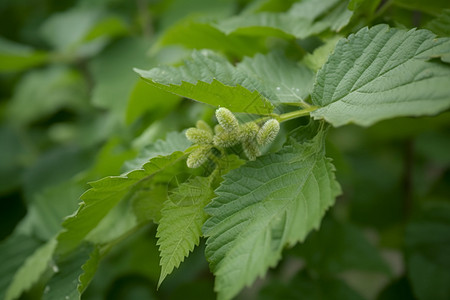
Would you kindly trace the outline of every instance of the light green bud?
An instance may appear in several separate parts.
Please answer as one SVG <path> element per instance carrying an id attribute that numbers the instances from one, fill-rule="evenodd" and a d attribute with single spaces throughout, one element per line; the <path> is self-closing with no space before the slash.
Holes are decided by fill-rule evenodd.
<path id="1" fill-rule="evenodd" d="M 259 145 L 266 145 L 271 143 L 276 137 L 279 131 L 280 127 L 280 126 L 279 122 L 275 119 L 271 119 L 264 123 L 264 124 L 258 132 L 257 136 L 256 138 Z"/>
<path id="2" fill-rule="evenodd" d="M 229 132 L 224 130 L 224 131 L 218 133 L 214 136 L 213 140 L 213 144 L 218 147 L 231 147 L 239 143 L 240 139 L 238 134 L 234 132 Z"/>
<path id="3" fill-rule="evenodd" d="M 236 134 L 239 130 L 239 122 L 231 111 L 225 108 L 221 107 L 222 108 L 217 109 L 215 114 L 218 121 L 225 131 L 232 132 L 236 132 Z"/>
<path id="4" fill-rule="evenodd" d="M 196 127 L 199 129 L 204 130 L 211 133 L 212 134 L 213 134 L 213 130 L 212 130 L 211 126 L 204 121 L 202 120 L 198 120 L 196 123 Z"/>
<path id="5" fill-rule="evenodd" d="M 208 158 L 210 153 L 211 147 L 210 145 L 201 145 L 192 152 L 189 155 L 187 159 L 186 163 L 189 168 L 196 168 L 200 166 L 205 162 L 206 162 Z"/>
<path id="6" fill-rule="evenodd" d="M 248 122 L 242 125 L 241 124 L 240 131 L 241 141 L 251 141 L 255 139 L 257 135 L 260 128 L 259 127 L 255 122 Z"/>
<path id="7" fill-rule="evenodd" d="M 260 151 L 258 146 L 254 140 L 248 140 L 242 142 L 242 146 L 245 154 L 250 161 L 252 161 L 256 159 L 257 157 L 261 155 Z"/>
<path id="8" fill-rule="evenodd" d="M 204 130 L 196 128 L 189 128 L 186 132 L 185 134 L 188 140 L 189 140 L 194 143 L 199 144 L 211 144 L 213 140 L 213 136 L 211 132 Z"/>
<path id="9" fill-rule="evenodd" d="M 215 124 L 214 130 L 215 134 L 219 134 L 224 131 L 223 127 L 221 125 L 217 124 L 216 126 Z"/>

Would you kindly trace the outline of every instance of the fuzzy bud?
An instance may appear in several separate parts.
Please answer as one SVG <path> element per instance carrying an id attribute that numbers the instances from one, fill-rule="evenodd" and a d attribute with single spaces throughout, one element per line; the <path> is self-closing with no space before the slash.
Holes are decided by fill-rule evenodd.
<path id="1" fill-rule="evenodd" d="M 207 161 L 211 147 L 212 146 L 206 145 L 201 145 L 192 152 L 190 154 L 187 159 L 186 165 L 190 168 L 196 168 L 200 166 L 205 162 Z"/>
<path id="2" fill-rule="evenodd" d="M 231 147 L 235 145 L 240 142 L 239 136 L 237 133 L 233 132 L 229 132 L 225 130 L 221 132 L 216 134 L 213 139 L 213 144 L 218 147 Z"/>
<path id="3" fill-rule="evenodd" d="M 260 128 L 259 127 L 255 122 L 249 122 L 242 125 L 241 125 L 240 129 L 241 141 L 251 141 L 255 139 L 257 135 Z"/>
<path id="4" fill-rule="evenodd" d="M 213 136 L 211 132 L 202 129 L 194 128 L 189 128 L 186 132 L 185 134 L 188 140 L 189 140 L 194 143 L 199 144 L 211 144 L 213 140 Z"/>
<path id="5" fill-rule="evenodd" d="M 264 124 L 259 131 L 256 138 L 259 145 L 266 145 L 271 143 L 276 137 L 279 131 L 280 127 L 280 125 L 278 121 L 274 119 L 271 119 L 264 123 Z"/>
<path id="6" fill-rule="evenodd" d="M 216 126 L 215 124 L 214 130 L 215 134 L 219 134 L 224 131 L 223 127 L 221 125 L 217 124 Z"/>
<path id="7" fill-rule="evenodd" d="M 236 132 L 236 134 L 239 130 L 239 122 L 231 111 L 225 108 L 221 107 L 222 108 L 217 109 L 215 114 L 218 121 L 225 131 L 232 132 Z"/>
<path id="8" fill-rule="evenodd" d="M 255 158 L 261 155 L 259 148 L 255 141 L 248 141 L 248 140 L 242 142 L 242 146 L 245 154 L 250 161 L 257 159 Z"/>
<path id="9" fill-rule="evenodd" d="M 196 123 L 196 127 L 201 130 L 203 130 L 211 133 L 212 134 L 213 134 L 213 130 L 212 130 L 211 126 L 204 121 L 202 120 L 198 120 Z"/>

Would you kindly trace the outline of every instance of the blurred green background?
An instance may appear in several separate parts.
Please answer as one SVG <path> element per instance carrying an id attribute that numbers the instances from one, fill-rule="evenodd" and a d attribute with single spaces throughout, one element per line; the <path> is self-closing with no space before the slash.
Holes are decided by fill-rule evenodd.
<path id="1" fill-rule="evenodd" d="M 193 125 L 197 119 L 211 120 L 213 108 L 161 91 L 139 80 L 133 68 L 147 69 L 162 64 L 176 64 L 189 55 L 191 47 L 208 47 L 208 41 L 170 40 L 161 41 L 162 35 L 175 25 L 193 21 L 228 17 L 252 6 L 278 11 L 288 8 L 293 1 L 174 0 L 170 1 L 144 0 L 129 1 L 111 0 L 1 0 L 0 5 L 0 223 L 0 299 L 3 295 L 15 271 L 36 248 L 53 237 L 60 229 L 63 218 L 77 210 L 80 194 L 88 188 L 87 182 L 122 173 L 125 162 L 135 157 L 146 147 L 172 131 L 180 131 Z M 323 222 L 322 231 L 311 233 L 306 243 L 287 250 L 283 261 L 264 278 L 242 292 L 240 299 L 442 299 L 449 294 L 450 267 L 450 111 L 435 117 L 401 118 L 381 122 L 370 128 L 362 128 L 352 125 L 330 130 L 327 153 L 333 160 L 344 192 Z M 82 299 L 214 299 L 213 282 L 201 245 L 167 280 L 157 293 L 156 286 L 159 275 L 159 262 L 154 227 L 150 224 L 118 243 L 101 262 L 97 273 Z M 403 27 L 410 27 L 415 13 L 425 5 L 394 0 L 393 6 L 371 23 L 382 21 Z M 419 25 L 433 18 L 441 2 L 431 1 Z M 39 299 L 44 285 L 38 281 L 22 298 Z M 293 51 L 291 45 L 271 41 L 285 52 Z M 240 59 L 231 49 L 222 48 L 233 59 Z M 249 43 L 249 55 L 261 48 Z M 211 43 L 210 48 L 226 47 Z M 295 128 L 299 123 L 286 124 Z"/>

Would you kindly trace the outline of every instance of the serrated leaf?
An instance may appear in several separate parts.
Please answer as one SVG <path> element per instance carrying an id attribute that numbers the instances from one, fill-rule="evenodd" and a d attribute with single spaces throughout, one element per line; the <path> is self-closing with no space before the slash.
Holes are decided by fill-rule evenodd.
<path id="1" fill-rule="evenodd" d="M 161 274 L 159 279 L 158 286 L 162 283 L 166 276 L 179 266 L 199 242 L 201 234 L 201 227 L 206 220 L 207 216 L 203 209 L 209 201 L 213 198 L 214 194 L 210 184 L 210 179 L 206 177 L 195 177 L 182 184 L 174 190 L 164 204 L 161 212 L 162 216 L 157 231 L 158 242 L 160 253 Z"/>
<path id="2" fill-rule="evenodd" d="M 448 283 L 450 280 L 450 258 L 448 254 L 450 250 L 450 204 L 447 202 L 427 202 L 420 212 L 407 226 L 405 234 L 405 240 L 407 264 L 407 272 L 414 292 L 418 299 L 423 300 L 442 300 L 450 298 L 450 287 Z"/>
<path id="3" fill-rule="evenodd" d="M 28 236 L 23 235 L 19 234 L 15 234 L 4 241 L 0 244 L 0 298 L 4 299 L 8 287 L 13 280 L 13 275 L 21 266 L 28 257 L 37 249 L 43 244 L 38 241 Z"/>
<path id="4" fill-rule="evenodd" d="M 17 271 L 14 275 L 14 277 L 6 292 L 5 300 L 17 299 L 21 294 L 31 288 L 40 278 L 46 270 L 50 268 L 53 253 L 56 246 L 56 239 L 51 239 L 45 244 L 40 247 L 31 255 L 26 259 L 24 263 Z"/>
<path id="5" fill-rule="evenodd" d="M 347 9 L 347 2 L 338 0 L 325 0 L 318 2 L 314 0 L 306 0 L 294 4 L 287 12 L 279 13 L 263 12 L 255 14 L 250 14 L 246 13 L 238 16 L 226 19 L 214 25 L 227 34 L 233 33 L 254 36 L 268 36 L 272 35 L 290 38 L 305 38 L 311 35 L 319 33 L 328 29 L 338 31 L 348 23 L 352 15 L 351 11 Z"/>
<path id="6" fill-rule="evenodd" d="M 166 156 L 176 151 L 183 151 L 187 149 L 191 144 L 187 139 L 183 132 L 175 132 L 170 132 L 166 135 L 165 139 L 161 139 L 149 144 L 142 149 L 139 154 L 137 158 L 126 162 L 124 168 L 126 170 L 130 170 L 138 168 L 143 164 L 150 159 L 160 155 Z"/>
<path id="7" fill-rule="evenodd" d="M 282 103 L 301 102 L 308 96 L 310 92 L 314 74 L 305 66 L 289 60 L 279 53 L 271 53 L 267 55 L 257 55 L 252 58 L 246 58 L 235 67 L 223 57 L 210 51 L 193 51 L 191 60 L 186 61 L 182 67 L 161 67 L 152 69 L 148 71 L 136 70 L 140 75 L 150 83 L 173 93 L 216 106 L 223 106 L 235 112 L 266 114 L 272 112 L 273 106 Z"/>
<path id="8" fill-rule="evenodd" d="M 436 39 L 432 33 L 426 30 L 413 30 L 407 31 L 389 27 L 383 24 L 369 28 L 364 28 L 337 43 L 334 52 L 323 67 L 318 73 L 312 96 L 313 105 L 323 106 L 310 114 L 317 119 L 324 119 L 335 126 L 340 126 L 351 122 L 364 126 L 368 126 L 380 120 L 400 116 L 414 116 L 435 114 L 450 107 L 450 91 L 447 86 L 450 79 L 450 67 L 440 62 L 432 60 L 450 52 L 450 39 L 446 38 Z"/>
<path id="9" fill-rule="evenodd" d="M 74 251 L 58 260 L 54 268 L 55 273 L 46 286 L 44 290 L 43 299 L 46 300 L 77 300 L 81 299 L 81 295 L 91 281 L 99 263 L 100 257 L 99 249 L 91 244 L 82 244 Z"/>
<path id="10" fill-rule="evenodd" d="M 62 253 L 66 253 L 76 248 L 89 232 L 91 232 L 109 212 L 113 208 L 124 199 L 131 198 L 138 191 L 154 176 L 165 169 L 173 165 L 185 156 L 183 152 L 175 152 L 167 156 L 161 156 L 153 158 L 148 162 L 142 166 L 142 169 L 132 171 L 120 176 L 112 176 L 90 183 L 92 188 L 86 192 L 81 197 L 82 203 L 76 213 L 64 221 L 63 226 L 65 229 L 58 237 L 58 252 Z"/>
<path id="11" fill-rule="evenodd" d="M 334 177 L 334 167 L 324 154 L 323 141 L 325 133 L 321 131 L 313 140 L 303 144 L 294 143 L 285 147 L 278 153 L 263 156 L 225 175 L 223 183 L 215 192 L 218 196 L 206 207 L 206 212 L 211 215 L 203 227 L 204 234 L 208 237 L 206 252 L 212 270 L 216 277 L 215 289 L 218 293 L 219 299 L 231 299 L 246 285 L 250 284 L 259 276 L 263 275 L 269 267 L 274 266 L 280 258 L 281 252 L 285 245 L 292 245 L 304 239 L 310 230 L 318 227 L 325 212 L 334 202 L 335 197 L 340 193 L 340 188 Z"/>

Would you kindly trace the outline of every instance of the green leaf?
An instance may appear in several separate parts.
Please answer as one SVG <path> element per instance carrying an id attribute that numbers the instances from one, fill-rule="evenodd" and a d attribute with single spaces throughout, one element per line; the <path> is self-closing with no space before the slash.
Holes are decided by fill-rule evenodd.
<path id="1" fill-rule="evenodd" d="M 79 110 L 84 109 L 86 102 L 87 87 L 81 75 L 77 72 L 61 66 L 52 66 L 44 69 L 32 71 L 23 76 L 17 86 L 12 100 L 9 104 L 7 117 L 11 123 L 19 125 L 26 125 L 41 118 L 46 117 L 64 107 Z"/>
<path id="2" fill-rule="evenodd" d="M 58 252 L 62 253 L 66 253 L 76 248 L 86 235 L 93 230 L 108 213 L 113 208 L 121 201 L 131 197 L 145 186 L 153 176 L 178 162 L 185 155 L 181 152 L 176 152 L 167 156 L 161 156 L 153 158 L 148 162 L 142 166 L 142 169 L 135 170 L 120 176 L 112 176 L 90 183 L 92 188 L 86 192 L 81 196 L 82 202 L 77 212 L 66 220 L 63 224 L 65 231 L 60 234 L 58 238 Z"/>
<path id="3" fill-rule="evenodd" d="M 275 282 L 263 288 L 258 298 L 259 299 L 278 299 L 305 300 L 303 299 L 312 300 L 323 300 L 327 299 L 340 300 L 363 300 L 365 299 L 350 287 L 342 280 L 335 278 L 311 278 L 304 273 L 300 273 L 293 278 L 288 284 Z"/>
<path id="4" fill-rule="evenodd" d="M 160 264 L 162 268 L 158 286 L 162 283 L 166 276 L 179 266 L 199 242 L 201 234 L 201 228 L 207 217 L 204 208 L 214 196 L 214 192 L 210 186 L 211 182 L 210 178 L 198 176 L 182 184 L 172 192 L 164 204 L 161 213 L 162 214 L 157 231 L 158 242 L 161 259 Z"/>
<path id="5" fill-rule="evenodd" d="M 48 58 L 47 52 L 39 51 L 35 50 L 29 46 L 18 44 L 0 37 L 0 73 L 20 71 L 37 66 L 46 62 Z"/>
<path id="6" fill-rule="evenodd" d="M 447 282 L 450 282 L 450 258 L 448 254 L 450 251 L 450 204 L 447 202 L 440 202 L 434 203 L 430 202 L 425 204 L 422 210 L 411 222 L 406 228 L 405 239 L 407 259 L 408 276 L 412 284 L 413 291 L 419 300 L 442 300 L 450 298 L 450 287 Z"/>
<path id="7" fill-rule="evenodd" d="M 24 292 L 31 288 L 40 278 L 44 273 L 50 267 L 53 253 L 56 246 L 56 239 L 51 239 L 45 244 L 38 248 L 33 254 L 28 257 L 24 263 L 20 268 L 14 275 L 14 277 L 6 292 L 5 300 L 16 299 Z"/>
<path id="8" fill-rule="evenodd" d="M 431 0 L 427 1 L 417 0 L 395 0 L 392 2 L 396 5 L 404 7 L 413 10 L 422 11 L 427 13 L 436 15 L 441 13 L 443 9 L 450 8 L 450 5 L 448 1 L 444 0 Z"/>
<path id="9" fill-rule="evenodd" d="M 262 12 L 255 14 L 244 13 L 244 14 L 226 19 L 220 22 L 215 26 L 227 34 L 233 33 L 237 34 L 257 36 L 268 36 L 273 35 L 288 38 L 305 38 L 314 34 L 320 33 L 328 29 L 338 31 L 344 27 L 349 21 L 352 15 L 351 11 L 347 9 L 347 2 L 338 0 L 325 0 L 318 2 L 314 0 L 306 0 L 293 4 L 289 11 L 281 13 Z"/>
<path id="10" fill-rule="evenodd" d="M 316 119 L 324 119 L 335 126 L 340 126 L 351 122 L 364 126 L 368 126 L 380 120 L 400 116 L 414 116 L 435 114 L 450 107 L 450 91 L 447 87 L 450 76 L 450 67 L 436 60 L 432 60 L 450 52 L 450 39 L 446 38 L 436 39 L 432 33 L 426 30 L 413 30 L 407 31 L 388 27 L 387 25 L 378 25 L 369 29 L 365 28 L 338 43 L 333 53 L 317 75 L 312 96 L 312 103 L 321 107 L 310 114 Z"/>
<path id="11" fill-rule="evenodd" d="M 246 37 L 232 34 L 228 35 L 224 33 L 212 25 L 207 23 L 202 23 L 191 20 L 184 20 L 169 28 L 159 39 L 153 50 L 156 51 L 160 50 L 162 46 L 171 45 L 182 45 L 190 49 L 202 49 L 206 48 L 233 54 L 241 57 L 246 55 L 250 56 L 265 49 L 265 47 L 260 38 L 256 37 Z"/>
<path id="12" fill-rule="evenodd" d="M 131 95 L 137 82 L 137 78 L 131 70 L 133 66 L 138 65 L 149 67 L 152 62 L 144 56 L 151 44 L 146 39 L 134 38 L 129 37 L 116 42 L 112 44 L 103 52 L 101 56 L 98 56 L 90 63 L 89 68 L 93 75 L 95 83 L 92 96 L 92 102 L 98 107 L 110 109 L 114 111 L 122 116 L 127 106 L 127 101 Z"/>
<path id="13" fill-rule="evenodd" d="M 244 287 L 266 272 L 267 268 L 275 265 L 281 257 L 282 249 L 287 245 L 292 245 L 304 239 L 310 230 L 318 227 L 325 212 L 334 202 L 335 197 L 340 193 L 340 188 L 334 177 L 334 168 L 329 159 L 325 158 L 323 141 L 325 133 L 322 131 L 311 141 L 301 144 L 294 142 L 277 153 L 264 156 L 226 174 L 221 185 L 215 192 L 218 196 L 206 207 L 206 212 L 211 215 L 203 227 L 204 234 L 208 237 L 206 252 L 212 270 L 216 277 L 215 289 L 219 299 L 231 299 Z"/>
<path id="14" fill-rule="evenodd" d="M 151 84 L 173 93 L 216 106 L 223 106 L 235 112 L 241 112 L 263 114 L 269 114 L 273 108 L 270 102 L 275 105 L 282 103 L 298 103 L 308 96 L 310 92 L 314 74 L 306 67 L 289 60 L 281 54 L 275 53 L 264 55 L 259 54 L 252 58 L 246 58 L 235 67 L 228 62 L 225 58 L 207 50 L 193 52 L 191 60 L 186 61 L 182 67 L 161 67 L 152 69 L 148 71 L 136 70 L 141 76 Z"/>
<path id="15" fill-rule="evenodd" d="M 146 113 L 152 113 L 153 119 L 160 119 L 170 112 L 174 110 L 176 106 L 181 100 L 181 98 L 173 94 L 164 91 L 148 84 L 142 80 L 139 80 L 131 91 L 126 112 L 126 120 L 127 124 L 130 124 Z"/>
<path id="16" fill-rule="evenodd" d="M 442 12 L 438 17 L 429 22 L 425 25 L 425 28 L 431 30 L 431 31 L 439 36 L 443 36 L 448 37 L 450 36 L 450 9 L 447 9 Z"/>
<path id="17" fill-rule="evenodd" d="M 349 270 L 361 270 L 388 273 L 390 272 L 389 267 L 380 255 L 378 251 L 367 239 L 357 227 L 347 223 L 341 223 L 334 220 L 325 220 L 318 231 L 310 234 L 304 244 L 298 246 L 297 253 L 305 259 L 308 267 L 326 273 L 334 273 Z M 326 249 L 333 249 L 333 251 L 326 251 Z"/>
<path id="18" fill-rule="evenodd" d="M 159 155 L 166 156 L 176 151 L 184 151 L 192 144 L 187 139 L 184 132 L 178 132 L 174 131 L 167 134 L 164 140 L 161 139 L 149 144 L 142 149 L 139 154 L 137 158 L 126 162 L 124 167 L 126 170 L 130 170 L 138 168 L 150 159 L 159 156 Z"/>
<path id="19" fill-rule="evenodd" d="M 22 265 L 26 260 L 41 244 L 41 243 L 31 237 L 19 234 L 15 234 L 4 241 L 0 244 L 0 298 L 4 299 L 7 290 L 9 286 L 13 280 L 13 275 Z"/>
<path id="20" fill-rule="evenodd" d="M 68 300 L 81 299 L 81 295 L 91 281 L 96 270 L 100 259 L 99 249 L 91 244 L 82 244 L 74 251 L 68 255 L 64 256 L 57 261 L 57 265 L 54 269 L 55 273 L 48 283 L 44 290 L 43 300 Z"/>

